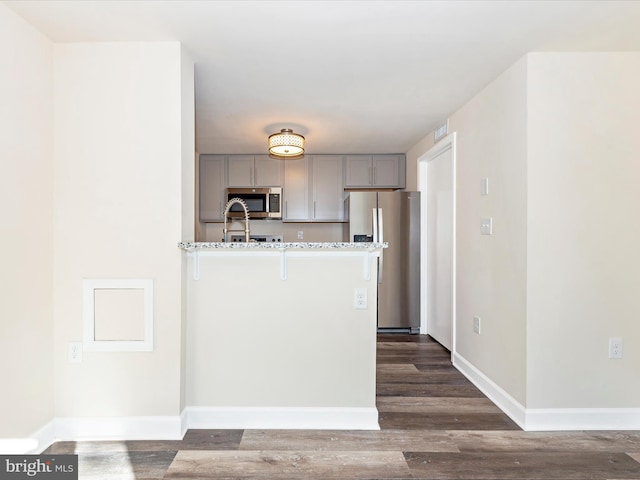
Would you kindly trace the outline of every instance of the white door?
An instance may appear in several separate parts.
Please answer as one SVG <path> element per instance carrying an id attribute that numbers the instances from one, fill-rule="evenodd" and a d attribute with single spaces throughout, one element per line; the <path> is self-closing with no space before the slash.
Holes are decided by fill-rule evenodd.
<path id="1" fill-rule="evenodd" d="M 423 259 L 422 278 L 426 280 L 422 298 L 423 323 L 421 321 L 421 332 L 430 335 L 449 350 L 453 350 L 455 309 L 454 302 L 454 154 L 455 133 L 435 144 L 419 162 L 419 184 L 423 199 L 422 212 L 422 241 L 421 254 Z"/>

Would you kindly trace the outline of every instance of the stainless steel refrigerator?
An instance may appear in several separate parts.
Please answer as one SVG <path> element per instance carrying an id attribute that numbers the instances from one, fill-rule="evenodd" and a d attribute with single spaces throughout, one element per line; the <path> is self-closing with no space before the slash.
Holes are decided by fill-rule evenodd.
<path id="1" fill-rule="evenodd" d="M 383 331 L 408 331 L 418 334 L 420 323 L 420 192 L 397 192 L 351 192 L 347 200 L 349 220 L 349 241 L 381 241 L 388 242 L 390 248 L 384 249 L 378 261 L 378 330 Z"/>

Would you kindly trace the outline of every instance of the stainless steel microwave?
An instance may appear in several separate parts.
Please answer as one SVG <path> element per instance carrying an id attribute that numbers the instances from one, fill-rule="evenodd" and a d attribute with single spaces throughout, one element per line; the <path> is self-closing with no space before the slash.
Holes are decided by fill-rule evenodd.
<path id="1" fill-rule="evenodd" d="M 241 187 L 239 188 L 226 188 L 226 201 L 236 198 L 240 198 L 247 205 L 251 219 L 265 218 L 270 219 L 282 219 L 282 187 Z M 233 204 L 227 216 L 233 218 L 244 218 L 244 211 L 241 205 Z"/>

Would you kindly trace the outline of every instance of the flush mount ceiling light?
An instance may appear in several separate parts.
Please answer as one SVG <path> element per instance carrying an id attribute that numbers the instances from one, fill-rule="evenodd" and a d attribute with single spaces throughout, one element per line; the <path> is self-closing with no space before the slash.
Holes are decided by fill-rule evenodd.
<path id="1" fill-rule="evenodd" d="M 304 145 L 305 139 L 302 135 L 295 133 L 290 129 L 285 128 L 279 133 L 273 134 L 268 137 L 269 155 L 271 158 L 280 159 L 299 159 L 304 157 Z"/>

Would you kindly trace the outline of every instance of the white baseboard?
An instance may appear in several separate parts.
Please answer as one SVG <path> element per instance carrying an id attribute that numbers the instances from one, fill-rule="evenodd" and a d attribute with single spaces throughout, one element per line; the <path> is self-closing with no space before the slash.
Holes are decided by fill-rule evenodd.
<path id="1" fill-rule="evenodd" d="M 34 450 L 28 453 L 40 453 L 47 448 L 54 442 L 56 441 L 56 431 L 55 422 L 56 421 L 52 420 L 30 437 L 37 439 L 37 446 Z"/>
<path id="2" fill-rule="evenodd" d="M 378 412 L 376 408 L 333 408 L 279 407 L 186 407 L 188 428 L 249 429 L 315 429 L 338 430 L 379 430 L 378 419 Z"/>
<path id="3" fill-rule="evenodd" d="M 45 444 L 43 448 L 39 448 L 39 439 L 32 437 L 26 438 L 0 438 L 0 452 L 3 454 L 12 455 L 31 454 L 35 454 L 39 453 L 47 447 L 51 443 Z"/>
<path id="4" fill-rule="evenodd" d="M 118 417 L 59 417 L 52 420 L 39 430 L 26 438 L 14 439 L 0 439 L 0 452 L 14 454 L 40 454 L 56 441 L 116 441 L 139 440 L 181 440 L 186 432 L 186 418 L 184 413 L 180 416 Z"/>
<path id="5" fill-rule="evenodd" d="M 524 407 L 511 396 L 458 353 L 454 351 L 453 358 L 453 365 L 479 389 L 523 430 L 526 430 L 526 412 Z"/>
<path id="6" fill-rule="evenodd" d="M 39 454 L 49 446 L 56 440 L 54 421 L 52 420 L 37 431 L 25 438 L 0 438 L 0 453 L 5 454 Z"/>
<path id="7" fill-rule="evenodd" d="M 146 416 L 144 417 L 59 417 L 54 420 L 56 441 L 73 440 L 78 441 L 87 440 L 112 440 L 116 441 L 133 440 L 181 440 L 184 434 L 181 416 Z"/>
<path id="8" fill-rule="evenodd" d="M 120 417 L 59 417 L 52 420 L 39 430 L 26 438 L 0 438 L 0 452 L 6 454 L 39 454 L 56 441 L 117 441 L 140 440 L 181 440 L 188 429 L 214 428 L 221 429 L 244 429 L 249 428 L 272 429 L 306 429 L 379 430 L 377 408 L 309 408 L 265 407 L 188 407 L 178 416 Z"/>
<path id="9" fill-rule="evenodd" d="M 572 408 L 550 409 L 526 409 L 512 397 L 458 353 L 453 354 L 453 365 L 475 385 L 523 430 L 528 431 L 566 431 L 589 430 L 640 430 L 640 408 Z"/>
<path id="10" fill-rule="evenodd" d="M 187 414 L 187 410 L 185 407 L 182 412 L 180 416 L 181 434 L 181 439 L 185 435 L 189 427 L 188 424 Z"/>
<path id="11" fill-rule="evenodd" d="M 527 409 L 526 431 L 559 431 L 582 430 L 640 430 L 640 408 L 574 408 L 570 409 Z"/>

